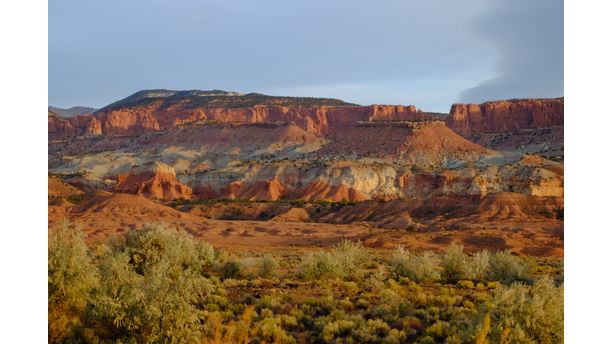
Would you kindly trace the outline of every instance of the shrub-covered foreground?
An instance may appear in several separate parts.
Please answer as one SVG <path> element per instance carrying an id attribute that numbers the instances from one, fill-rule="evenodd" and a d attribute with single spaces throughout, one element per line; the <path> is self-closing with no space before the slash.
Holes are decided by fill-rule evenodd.
<path id="1" fill-rule="evenodd" d="M 461 246 L 452 245 L 441 255 L 430 252 L 412 252 L 401 248 L 389 253 L 372 253 L 359 243 L 345 241 L 332 248 L 299 256 L 235 257 L 204 242 L 194 241 L 190 235 L 155 225 L 127 232 L 125 236 L 90 250 L 85 244 L 80 230 L 65 223 L 49 236 L 49 342 L 127 343 L 490 343 L 563 343 L 563 289 L 560 264 L 554 261 L 529 261 L 506 252 L 480 252 L 473 255 L 466 254 Z"/>

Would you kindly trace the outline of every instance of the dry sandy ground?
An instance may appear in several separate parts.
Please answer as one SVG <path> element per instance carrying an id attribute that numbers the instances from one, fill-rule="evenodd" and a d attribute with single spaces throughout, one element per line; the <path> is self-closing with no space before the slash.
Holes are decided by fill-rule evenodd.
<path id="1" fill-rule="evenodd" d="M 444 221 L 443 217 L 436 219 L 438 225 L 434 230 L 430 223 L 427 230 L 410 230 L 389 228 L 365 221 L 343 224 L 302 222 L 309 219 L 303 210 L 291 209 L 289 213 L 265 221 L 212 219 L 174 209 L 139 196 L 124 194 L 100 194 L 78 205 L 55 201 L 49 203 L 49 229 L 53 230 L 64 218 L 82 226 L 89 242 L 94 245 L 131 228 L 141 228 L 144 224 L 153 222 L 162 223 L 172 228 L 183 228 L 195 237 L 231 251 L 272 251 L 305 250 L 333 245 L 343 239 L 360 240 L 368 247 L 385 250 L 403 245 L 411 249 L 426 249 L 441 250 L 454 241 L 461 243 L 470 251 L 485 249 L 510 249 L 519 254 L 538 256 L 563 256 L 563 221 L 549 218 L 528 218 L 501 216 L 487 216 L 485 221 L 467 217 Z M 451 230 L 446 228 L 460 228 Z"/>

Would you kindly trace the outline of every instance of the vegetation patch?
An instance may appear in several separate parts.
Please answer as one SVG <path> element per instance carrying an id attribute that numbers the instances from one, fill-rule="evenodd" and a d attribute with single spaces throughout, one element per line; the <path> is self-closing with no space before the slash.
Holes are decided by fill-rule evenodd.
<path id="1" fill-rule="evenodd" d="M 399 248 L 389 256 L 370 251 L 359 242 L 343 241 L 330 248 L 303 254 L 278 255 L 274 254 L 237 256 L 194 239 L 185 232 L 168 229 L 160 225 L 148 225 L 139 230 L 132 230 L 97 247 L 87 248 L 80 229 L 66 222 L 52 231 L 49 240 L 49 342 L 200 343 L 557 343 L 563 342 L 563 303 L 562 264 L 552 260 L 529 260 L 504 252 L 480 252 L 472 255 L 466 254 L 461 246 L 453 245 L 441 255 L 427 251 L 413 252 Z"/>

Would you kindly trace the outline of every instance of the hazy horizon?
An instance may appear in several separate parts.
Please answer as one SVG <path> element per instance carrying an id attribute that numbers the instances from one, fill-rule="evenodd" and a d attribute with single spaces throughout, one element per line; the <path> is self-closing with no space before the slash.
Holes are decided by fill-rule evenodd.
<path id="1" fill-rule="evenodd" d="M 453 103 L 515 98 L 549 98 L 563 96 L 563 2 L 558 0 L 514 1 L 469 0 L 460 3 L 447 0 L 434 0 L 427 3 L 397 0 L 373 3 L 368 1 L 305 2 L 291 3 L 275 0 L 254 3 L 234 0 L 178 1 L 161 0 L 120 2 L 116 0 L 85 3 L 57 0 L 49 3 L 49 105 L 62 108 L 81 106 L 100 108 L 144 89 L 200 90 L 220 89 L 245 93 L 255 92 L 277 96 L 302 96 L 334 98 L 357 104 L 413 104 L 425 111 L 447 112 Z"/>

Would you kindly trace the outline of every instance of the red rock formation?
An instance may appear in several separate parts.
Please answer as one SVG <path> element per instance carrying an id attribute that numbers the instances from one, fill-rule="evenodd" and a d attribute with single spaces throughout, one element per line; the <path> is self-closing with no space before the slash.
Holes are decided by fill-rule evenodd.
<path id="1" fill-rule="evenodd" d="M 95 117 L 93 117 L 86 125 L 85 129 L 85 133 L 88 135 L 102 135 L 102 129 L 100 121 Z"/>
<path id="2" fill-rule="evenodd" d="M 193 193 L 191 188 L 183 184 L 176 179 L 175 170 L 171 167 L 159 162 L 153 162 L 134 169 L 130 173 L 120 174 L 117 178 L 117 183 L 115 187 L 115 192 L 120 193 L 127 193 L 141 195 L 150 198 L 166 200 L 181 199 L 190 199 Z"/>
<path id="3" fill-rule="evenodd" d="M 253 183 L 245 183 L 240 181 L 231 183 L 228 188 L 227 198 L 257 200 L 278 200 L 282 198 L 285 188 L 276 176 L 273 180 L 265 181 L 261 181 Z"/>
<path id="4" fill-rule="evenodd" d="M 299 199 L 308 200 L 340 201 L 363 201 L 369 198 L 354 188 L 343 184 L 337 185 L 331 185 L 322 180 L 317 180 L 307 185 L 296 192 L 295 198 Z"/>
<path id="5" fill-rule="evenodd" d="M 270 180 L 251 182 L 236 181 L 222 187 L 217 192 L 211 185 L 196 187 L 194 193 L 200 198 L 222 198 L 237 199 L 260 200 L 278 200 L 283 198 L 307 200 L 342 201 L 363 201 L 370 198 L 352 187 L 343 184 L 337 185 L 332 185 L 323 180 L 316 180 L 298 189 L 294 189 L 288 188 L 277 176 Z"/>
<path id="6" fill-rule="evenodd" d="M 48 122 L 48 133 L 49 139 L 65 139 L 80 135 L 102 135 L 102 130 L 100 121 L 95 117 L 91 115 L 85 115 L 68 118 L 60 117 L 49 111 Z"/>
<path id="7" fill-rule="evenodd" d="M 60 117 L 49 112 L 48 121 L 48 136 L 50 140 L 55 139 L 65 139 L 77 135 L 77 129 L 71 124 L 69 120 Z"/>
<path id="8" fill-rule="evenodd" d="M 495 101 L 486 102 L 481 104 L 454 104 L 446 121 L 449 127 L 464 136 L 482 133 L 494 133 L 514 131 L 522 129 L 549 127 L 564 124 L 564 99 L 559 97 L 554 99 L 526 99 Z"/>
<path id="9" fill-rule="evenodd" d="M 328 134 L 352 128 L 359 121 L 411 120 L 420 119 L 431 119 L 430 115 L 425 114 L 414 106 L 399 106 L 383 105 L 328 107 L 305 108 L 297 107 L 279 107 L 257 106 L 246 108 L 213 108 L 189 107 L 176 104 L 166 107 L 161 100 L 145 106 L 126 107 L 107 111 L 100 111 L 90 116 L 82 116 L 70 122 L 71 126 L 64 128 L 54 123 L 53 132 L 59 132 L 58 136 L 73 136 L 91 132 L 96 134 L 115 135 L 129 135 L 168 129 L 180 125 L 197 122 L 211 121 L 233 123 L 292 122 L 308 132 L 316 134 Z"/>

